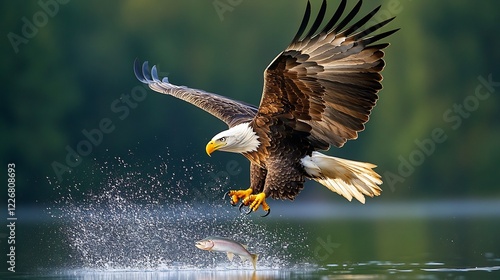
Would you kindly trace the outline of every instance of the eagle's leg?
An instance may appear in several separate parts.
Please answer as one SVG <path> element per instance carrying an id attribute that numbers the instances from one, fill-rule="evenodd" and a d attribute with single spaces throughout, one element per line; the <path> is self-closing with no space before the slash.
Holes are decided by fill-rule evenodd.
<path id="1" fill-rule="evenodd" d="M 234 206 L 238 203 L 240 199 L 243 201 L 244 201 L 251 195 L 253 191 L 252 188 L 249 188 L 245 190 L 231 190 L 226 193 L 231 199 L 230 203 Z"/>
<path id="2" fill-rule="evenodd" d="M 266 194 L 263 192 L 260 193 L 255 195 L 251 195 L 247 198 L 242 200 L 242 205 L 248 205 L 250 210 L 246 213 L 248 214 L 259 209 L 259 206 L 262 206 L 262 209 L 267 212 L 266 214 L 261 217 L 265 217 L 270 214 L 270 209 L 269 205 L 265 202 Z"/>

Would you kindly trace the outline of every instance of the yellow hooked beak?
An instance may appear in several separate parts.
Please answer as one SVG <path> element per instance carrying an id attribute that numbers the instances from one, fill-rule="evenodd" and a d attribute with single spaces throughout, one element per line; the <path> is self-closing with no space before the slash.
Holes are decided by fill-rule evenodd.
<path id="1" fill-rule="evenodd" d="M 211 156 L 211 152 L 212 153 L 220 148 L 225 145 L 225 144 L 226 143 L 215 140 L 216 141 L 212 140 L 206 145 L 206 153 L 210 156 Z"/>

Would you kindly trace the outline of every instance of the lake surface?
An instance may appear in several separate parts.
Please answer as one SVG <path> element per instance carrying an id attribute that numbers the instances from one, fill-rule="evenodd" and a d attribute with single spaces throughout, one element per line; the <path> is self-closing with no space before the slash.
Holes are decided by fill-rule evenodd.
<path id="1" fill-rule="evenodd" d="M 20 208 L 16 230 L 16 273 L 1 271 L 0 279 L 458 279 L 500 279 L 500 200 L 408 202 L 403 203 L 370 201 L 365 205 L 350 203 L 319 203 L 273 202 L 271 217 L 262 218 L 257 215 L 243 216 L 222 201 L 201 204 L 182 202 L 168 205 L 131 202 L 119 193 L 109 192 L 105 195 L 97 195 L 83 203 L 63 203 L 57 207 Z M 260 254 L 256 272 L 252 271 L 250 264 L 236 258 L 230 263 L 223 253 L 201 251 L 194 247 L 194 242 L 210 235 L 221 235 L 233 238 L 249 245 L 249 250 Z"/>
<path id="2" fill-rule="evenodd" d="M 321 195 L 322 189 L 305 189 L 297 201 L 291 202 L 269 201 L 272 211 L 270 216 L 263 218 L 257 213 L 245 216 L 221 197 L 229 187 L 230 179 L 207 183 L 207 174 L 220 173 L 218 169 L 200 164 L 186 165 L 182 171 L 168 169 L 173 165 L 164 160 L 141 163 L 136 160 L 126 161 L 118 158 L 87 168 L 80 168 L 61 184 L 49 182 L 55 197 L 54 201 L 45 205 L 23 205 L 21 200 L 16 207 L 15 246 L 15 273 L 8 272 L 8 237 L 12 234 L 5 225 L 0 232 L 1 258 L 4 268 L 0 273 L 0 279 L 454 279 L 500 279 L 500 199 L 427 201 L 388 201 L 390 194 L 368 201 L 366 205 L 347 201 L 328 192 L 328 199 Z M 199 250 L 194 245 L 195 241 L 214 235 L 225 236 L 248 245 L 250 252 L 259 254 L 256 272 L 251 265 L 236 258 L 231 263 L 224 254 Z"/>

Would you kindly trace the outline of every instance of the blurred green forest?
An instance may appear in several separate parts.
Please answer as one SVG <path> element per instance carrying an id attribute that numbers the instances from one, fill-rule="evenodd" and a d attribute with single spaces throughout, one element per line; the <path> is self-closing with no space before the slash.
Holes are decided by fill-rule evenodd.
<path id="1" fill-rule="evenodd" d="M 181 165 L 209 163 L 222 170 L 229 160 L 236 160 L 243 168 L 233 185 L 240 188 L 248 185 L 248 162 L 240 155 L 217 153 L 210 158 L 205 155 L 204 146 L 211 137 L 225 128 L 225 124 L 189 104 L 145 89 L 132 73 L 135 57 L 158 65 L 161 76 L 168 76 L 172 83 L 202 89 L 255 104 L 260 101 L 263 71 L 273 58 L 289 44 L 301 21 L 306 1 L 269 0 L 161 1 L 156 0 L 98 1 L 41 0 L 37 1 L 0 1 L 2 62 L 0 66 L 2 84 L 0 157 L 4 167 L 1 176 L 6 183 L 8 162 L 16 163 L 18 203 L 49 202 L 53 199 L 54 161 L 66 165 L 67 147 L 74 149 L 86 138 L 84 130 L 89 133 L 103 126 L 109 129 L 72 170 L 71 175 L 96 163 L 134 153 L 136 158 L 148 160 L 157 158 L 158 154 L 170 158 L 170 172 L 183 172 Z M 388 0 L 384 1 L 365 1 L 360 15 L 382 4 L 377 20 L 398 16 L 385 30 L 402 28 L 386 40 L 392 44 L 386 51 L 386 66 L 380 99 L 365 130 L 356 141 L 350 141 L 341 149 L 332 148 L 328 154 L 376 163 L 384 181 L 384 193 L 378 200 L 500 197 L 500 191 L 495 175 L 499 171 L 500 153 L 500 112 L 497 108 L 500 98 L 499 3 L 493 0 L 473 1 Z M 312 187 L 308 197 L 322 197 L 329 191 L 321 187 Z M 329 12 L 333 13 L 339 1 L 329 0 Z M 319 8 L 320 1 L 312 0 L 313 16 Z M 81 191 L 85 192 L 87 178 L 82 177 Z M 60 186 L 75 183 L 66 179 Z M 339 201 L 336 195 L 328 195 L 332 200 Z M 65 171 L 61 178 L 67 178 L 71 174 Z M 349 9 L 355 1 L 348 1 Z M 8 194 L 5 186 L 2 196 Z"/>

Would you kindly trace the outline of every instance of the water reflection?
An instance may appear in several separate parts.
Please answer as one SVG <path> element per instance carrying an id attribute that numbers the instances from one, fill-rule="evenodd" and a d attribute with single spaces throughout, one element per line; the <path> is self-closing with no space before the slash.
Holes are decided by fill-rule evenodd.
<path id="1" fill-rule="evenodd" d="M 288 271 L 272 270 L 264 271 L 242 270 L 173 270 L 171 271 L 151 271 L 147 272 L 141 271 L 108 271 L 104 272 L 90 271 L 69 271 L 61 273 L 59 276 L 63 278 L 74 279 L 95 279 L 100 280 L 123 279 L 137 280 L 150 279 L 182 279 L 205 280 L 231 280 L 235 279 L 252 280 L 288 279 L 289 279 L 292 272 Z"/>
<path id="2" fill-rule="evenodd" d="M 245 269 L 229 269 L 222 267 L 210 270 L 202 270 L 176 269 L 152 271 L 135 271 L 113 270 L 106 271 L 86 270 L 68 270 L 55 273 L 51 277 L 62 279 L 97 279 L 101 280 L 118 279 L 187 279 L 200 280 L 233 279 L 259 279 L 263 280 L 272 279 L 421 279 L 425 280 L 448 279 L 458 280 L 473 279 L 497 279 L 500 275 L 500 261 L 496 260 L 495 265 L 484 267 L 468 267 L 460 268 L 450 267 L 446 264 L 438 262 L 416 263 L 407 263 L 384 261 L 373 261 L 350 264 L 328 264 L 322 267 L 314 266 L 299 268 L 288 268 L 276 269 L 262 268 L 256 271 Z"/>

